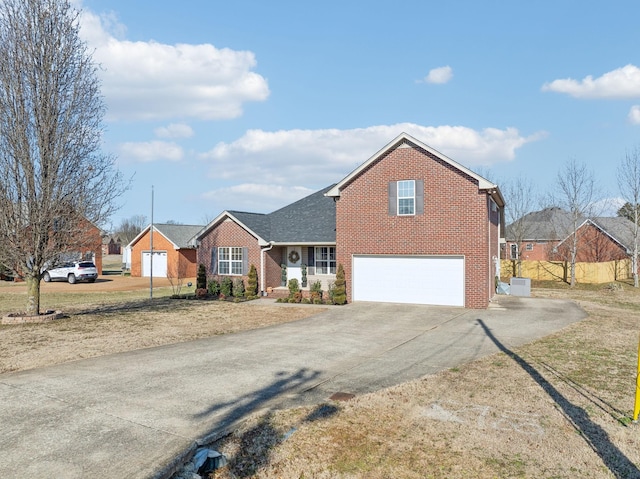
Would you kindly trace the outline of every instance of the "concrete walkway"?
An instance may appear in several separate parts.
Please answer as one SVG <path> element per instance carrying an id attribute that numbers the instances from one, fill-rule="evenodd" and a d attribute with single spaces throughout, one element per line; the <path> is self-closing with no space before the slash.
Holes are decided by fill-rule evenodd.
<path id="1" fill-rule="evenodd" d="M 323 402 L 336 392 L 363 394 L 467 362 L 498 351 L 478 322 L 479 318 L 506 347 L 518 346 L 551 333 L 586 316 L 573 302 L 530 298 L 502 297 L 487 310 L 372 303 L 358 303 L 329 309 L 307 319 L 275 327 L 79 361 L 41 369 L 0 375 L 0 478 L 49 477 L 64 479 L 163 478 L 186 452 L 229 429 L 249 413 L 270 408 Z"/>

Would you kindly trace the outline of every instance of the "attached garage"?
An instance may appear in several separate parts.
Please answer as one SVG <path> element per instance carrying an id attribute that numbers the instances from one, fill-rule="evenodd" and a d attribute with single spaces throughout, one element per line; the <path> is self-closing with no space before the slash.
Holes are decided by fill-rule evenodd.
<path id="1" fill-rule="evenodd" d="M 354 255 L 352 266 L 353 275 L 352 286 L 352 296 L 354 301 L 368 301 L 457 306 L 465 307 L 465 265 L 463 256 L 444 256 L 384 255 Z"/>
<path id="2" fill-rule="evenodd" d="M 153 277 L 167 277 L 167 251 L 153 251 Z M 151 277 L 151 251 L 142 251 L 142 277 Z"/>

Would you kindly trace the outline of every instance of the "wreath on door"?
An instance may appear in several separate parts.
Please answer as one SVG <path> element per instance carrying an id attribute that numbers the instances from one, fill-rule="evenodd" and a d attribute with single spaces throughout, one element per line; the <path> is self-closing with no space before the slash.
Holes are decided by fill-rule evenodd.
<path id="1" fill-rule="evenodd" d="M 299 253 L 295 250 L 294 250 L 290 252 L 288 256 L 289 261 L 293 264 L 297 263 L 299 261 L 300 257 Z"/>

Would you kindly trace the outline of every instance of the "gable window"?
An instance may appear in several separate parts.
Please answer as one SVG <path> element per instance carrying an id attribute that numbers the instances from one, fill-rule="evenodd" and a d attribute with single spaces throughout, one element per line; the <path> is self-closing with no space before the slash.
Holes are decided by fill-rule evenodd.
<path id="1" fill-rule="evenodd" d="M 415 215 L 415 180 L 403 180 L 397 182 L 397 194 L 398 208 L 397 206 L 398 215 Z"/>
<path id="2" fill-rule="evenodd" d="M 390 181 L 388 185 L 388 203 L 390 216 L 415 216 L 424 214 L 424 181 L 419 179 L 414 180 L 410 180 Z"/>
<path id="3" fill-rule="evenodd" d="M 218 247 L 218 262 L 217 260 L 218 269 L 217 274 L 224 275 L 242 275 L 244 270 L 245 257 L 244 252 L 245 248 L 239 247 Z"/>
<path id="4" fill-rule="evenodd" d="M 335 247 L 315 247 L 315 274 L 336 274 L 336 254 Z"/>

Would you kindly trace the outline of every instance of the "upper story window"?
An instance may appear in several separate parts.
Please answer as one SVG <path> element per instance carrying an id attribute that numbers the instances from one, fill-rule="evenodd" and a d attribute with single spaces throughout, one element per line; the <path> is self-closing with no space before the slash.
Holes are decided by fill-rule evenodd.
<path id="1" fill-rule="evenodd" d="M 397 182 L 397 197 L 398 205 L 397 207 L 398 215 L 415 215 L 415 180 L 403 180 Z"/>
<path id="2" fill-rule="evenodd" d="M 419 179 L 414 180 L 410 180 L 390 181 L 388 185 L 389 216 L 415 216 L 424 214 L 424 181 Z"/>

